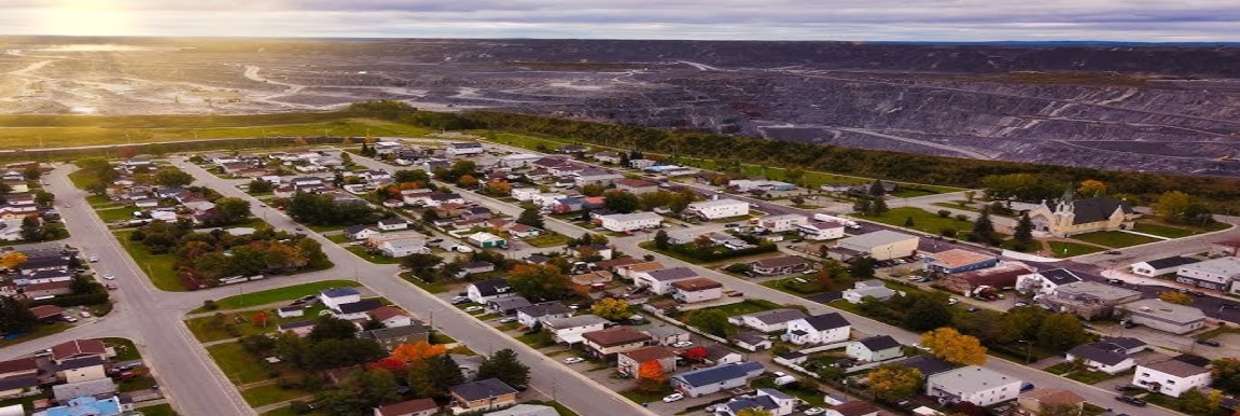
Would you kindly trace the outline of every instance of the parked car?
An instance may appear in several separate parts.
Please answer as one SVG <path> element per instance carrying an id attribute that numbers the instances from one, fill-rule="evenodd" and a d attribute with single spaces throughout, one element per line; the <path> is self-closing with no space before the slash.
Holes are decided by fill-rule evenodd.
<path id="1" fill-rule="evenodd" d="M 585 361 L 583 358 L 579 357 L 569 357 L 565 359 L 562 361 L 566 364 L 573 364 L 580 363 Z"/>
<path id="2" fill-rule="evenodd" d="M 1200 339 L 1202 340 L 1197 340 L 1196 343 L 1199 344 L 1208 346 L 1213 347 L 1219 347 L 1222 345 L 1218 341 L 1210 339 Z"/>
<path id="3" fill-rule="evenodd" d="M 1024 382 L 1026 383 L 1023 383 L 1021 388 L 1021 392 L 1026 392 L 1034 389 L 1035 387 L 1036 386 L 1032 383 Z"/>
<path id="4" fill-rule="evenodd" d="M 690 347 L 694 345 L 694 343 L 689 341 L 682 341 L 676 343 L 672 345 L 672 347 L 677 348 L 686 348 Z"/>
<path id="5" fill-rule="evenodd" d="M 684 395 L 680 393 L 674 393 L 664 397 L 662 400 L 663 402 L 668 403 L 675 402 L 684 399 Z"/>
<path id="6" fill-rule="evenodd" d="M 99 261 L 99 257 L 97 256 L 93 256 L 93 255 L 89 257 L 88 260 L 91 263 L 96 263 Z"/>
<path id="7" fill-rule="evenodd" d="M 818 407 L 812 407 L 808 409 L 807 409 L 802 412 L 804 415 L 811 416 L 821 414 L 825 412 L 825 409 Z"/>
<path id="8" fill-rule="evenodd" d="M 116 278 L 115 275 L 114 275 L 110 273 L 106 273 L 101 276 L 106 280 L 113 280 Z"/>
<path id="9" fill-rule="evenodd" d="M 514 322 L 518 319 L 515 317 L 505 317 L 498 320 L 499 323 L 504 324 Z"/>
<path id="10" fill-rule="evenodd" d="M 476 306 L 471 306 L 464 308 L 464 311 L 469 313 L 481 311 L 482 311 L 484 307 L 475 305 Z"/>
<path id="11" fill-rule="evenodd" d="M 92 315 L 89 311 L 83 310 L 78 314 L 83 318 L 88 318 L 92 317 Z"/>
<path id="12" fill-rule="evenodd" d="M 452 298 L 451 303 L 455 305 L 457 304 L 461 304 L 470 302 L 469 298 L 465 296 L 456 296 Z"/>
<path id="13" fill-rule="evenodd" d="M 1016 302 L 1014 305 L 1014 307 L 1024 307 L 1028 306 L 1028 304 L 1024 302 Z"/>
<path id="14" fill-rule="evenodd" d="M 1146 406 L 1147 402 L 1141 399 L 1133 397 L 1127 396 L 1121 396 L 1123 395 L 1114 397 L 1116 400 L 1122 402 L 1127 403 L 1134 406 L 1141 407 Z"/>

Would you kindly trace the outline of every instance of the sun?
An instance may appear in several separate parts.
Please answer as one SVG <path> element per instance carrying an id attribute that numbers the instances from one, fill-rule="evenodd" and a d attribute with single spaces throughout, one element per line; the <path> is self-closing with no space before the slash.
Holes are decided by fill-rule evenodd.
<path id="1" fill-rule="evenodd" d="M 133 29 L 131 22 L 130 15 L 123 6 L 124 1 L 110 0 L 62 0 L 42 13 L 41 25 L 44 33 L 57 35 L 80 36 L 110 36 L 131 34 Z"/>

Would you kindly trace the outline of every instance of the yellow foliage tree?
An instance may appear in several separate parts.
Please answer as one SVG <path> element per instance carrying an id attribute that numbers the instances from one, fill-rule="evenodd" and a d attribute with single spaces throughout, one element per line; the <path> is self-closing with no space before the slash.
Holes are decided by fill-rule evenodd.
<path id="1" fill-rule="evenodd" d="M 1165 302 L 1182 305 L 1189 305 L 1194 301 L 1190 295 L 1176 291 L 1164 291 L 1159 294 L 1159 299 Z"/>
<path id="2" fill-rule="evenodd" d="M 1101 181 L 1093 179 L 1089 179 L 1081 182 L 1077 190 L 1078 193 L 1084 196 L 1091 197 L 1103 195 L 1107 193 L 1107 185 Z"/>
<path id="3" fill-rule="evenodd" d="M 27 257 L 24 253 L 16 251 L 12 251 L 0 257 L 0 267 L 7 269 L 13 269 L 23 264 L 27 261 Z"/>
<path id="4" fill-rule="evenodd" d="M 956 329 L 948 327 L 943 327 L 924 333 L 921 338 L 922 345 L 930 349 L 933 355 L 946 361 L 962 365 L 979 365 L 984 364 L 987 358 L 986 349 L 977 338 L 959 333 Z"/>
<path id="5" fill-rule="evenodd" d="M 894 401 L 902 400 L 916 394 L 922 383 L 922 374 L 918 369 L 900 365 L 885 365 L 871 372 L 867 378 L 870 390 L 878 397 L 885 400 Z"/>
<path id="6" fill-rule="evenodd" d="M 623 300 L 611 298 L 605 298 L 594 304 L 591 308 L 591 312 L 596 315 L 605 319 L 614 320 L 618 320 L 626 318 L 629 314 L 629 304 Z"/>

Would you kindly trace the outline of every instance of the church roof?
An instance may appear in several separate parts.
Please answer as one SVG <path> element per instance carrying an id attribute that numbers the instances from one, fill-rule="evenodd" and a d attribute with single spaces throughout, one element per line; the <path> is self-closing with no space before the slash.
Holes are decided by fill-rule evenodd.
<path id="1" fill-rule="evenodd" d="M 1072 210 L 1074 214 L 1073 221 L 1073 225 L 1105 221 L 1109 219 L 1114 212 L 1119 209 L 1126 213 L 1133 213 L 1132 208 L 1126 204 L 1116 199 L 1108 197 L 1096 197 L 1081 199 L 1074 199 L 1067 197 L 1059 202 L 1072 203 Z"/>

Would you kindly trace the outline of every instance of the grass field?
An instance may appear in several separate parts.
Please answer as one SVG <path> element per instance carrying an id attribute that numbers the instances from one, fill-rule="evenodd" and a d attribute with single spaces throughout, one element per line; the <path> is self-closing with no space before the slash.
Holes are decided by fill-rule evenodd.
<path id="1" fill-rule="evenodd" d="M 111 337 L 109 338 L 103 338 L 103 342 L 108 346 L 113 347 L 117 354 L 118 355 L 112 359 L 119 361 L 128 361 L 141 359 L 141 355 L 132 341 L 126 338 Z"/>
<path id="2" fill-rule="evenodd" d="M 7 346 L 58 333 L 73 327 L 69 323 L 61 322 L 46 324 L 38 324 L 30 333 L 10 339 L 0 339 L 0 348 Z"/>
<path id="3" fill-rule="evenodd" d="M 1077 243 L 1056 241 L 1047 242 L 1053 252 L 1053 256 L 1057 258 L 1063 258 L 1093 253 L 1104 250 L 1098 247 Z"/>
<path id="4" fill-rule="evenodd" d="M 287 136 L 421 136 L 428 134 L 429 130 L 415 126 L 363 118 L 349 118 L 333 113 L 293 113 L 246 116 L 114 116 L 102 117 L 80 116 L 0 116 L 0 148 L 4 149 L 119 144 L 199 139 Z"/>
<path id="5" fill-rule="evenodd" d="M 241 393 L 245 400 L 253 407 L 258 407 L 271 404 L 292 400 L 297 398 L 311 395 L 311 393 L 303 390 L 290 388 L 286 389 L 276 384 L 268 384 L 243 390 Z"/>
<path id="6" fill-rule="evenodd" d="M 896 226 L 905 226 L 908 217 L 913 220 L 913 224 L 910 228 L 937 235 L 944 229 L 950 229 L 960 233 L 968 233 L 973 227 L 972 222 L 964 221 L 951 217 L 941 217 L 934 213 L 928 212 L 922 209 L 913 207 L 901 207 L 890 209 L 880 216 L 863 216 L 865 219 Z"/>
<path id="7" fill-rule="evenodd" d="M 166 291 L 186 291 L 187 289 L 182 285 L 173 267 L 176 257 L 172 254 L 151 254 L 141 243 L 130 241 L 130 236 L 134 231 L 116 231 L 114 235 L 136 263 L 140 265 L 156 287 Z M 126 276 L 118 276 L 118 278 L 129 278 Z"/>
<path id="8" fill-rule="evenodd" d="M 135 209 L 129 207 L 121 206 L 121 207 L 96 210 L 96 214 L 106 223 L 118 222 L 133 219 L 133 213 Z"/>
<path id="9" fill-rule="evenodd" d="M 290 301 L 301 297 L 318 293 L 325 289 L 337 287 L 356 287 L 361 285 L 357 282 L 348 280 L 327 280 L 296 285 L 244 294 L 222 298 L 215 301 L 219 310 L 237 309 L 274 303 L 282 301 Z M 203 308 L 198 308 L 192 312 L 208 312 Z"/>
<path id="10" fill-rule="evenodd" d="M 347 250 L 364 259 L 372 263 L 381 264 L 392 264 L 399 263 L 399 259 L 377 254 L 373 254 L 364 247 L 356 245 L 346 247 Z"/>
<path id="11" fill-rule="evenodd" d="M 1133 228 L 1133 231 L 1169 238 L 1181 238 L 1195 234 L 1195 231 L 1185 228 L 1176 227 L 1150 222 L 1137 222 Z"/>
<path id="12" fill-rule="evenodd" d="M 162 404 L 158 405 L 137 408 L 136 410 L 140 411 L 143 416 L 177 416 L 177 413 L 172 409 L 170 404 Z"/>
<path id="13" fill-rule="evenodd" d="M 1101 231 L 1090 233 L 1077 235 L 1070 237 L 1074 239 L 1113 248 L 1120 248 L 1159 241 L 1159 239 L 1118 231 Z"/>
<path id="14" fill-rule="evenodd" d="M 265 380 L 271 378 L 270 371 L 265 363 L 249 354 L 239 343 L 231 342 L 211 346 L 207 348 L 208 353 L 233 384 L 246 384 Z"/>
<path id="15" fill-rule="evenodd" d="M 534 247 L 542 248 L 559 246 L 564 245 L 568 242 L 568 237 L 558 233 L 548 231 L 536 237 L 521 240 Z"/>
<path id="16" fill-rule="evenodd" d="M 269 333 L 276 331 L 279 324 L 295 321 L 306 320 L 313 320 L 325 307 L 320 304 L 305 310 L 305 315 L 301 317 L 280 318 L 275 309 L 269 309 L 265 311 L 268 318 L 265 327 L 251 323 L 253 318 L 259 312 L 222 312 L 224 324 L 231 323 L 236 332 L 230 332 L 225 325 L 218 324 L 214 315 L 195 318 L 184 321 L 186 325 L 199 342 L 212 342 L 258 334 Z"/>

